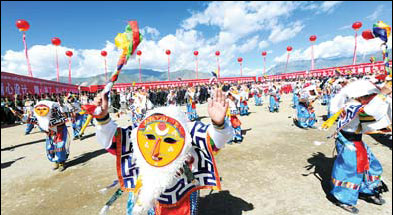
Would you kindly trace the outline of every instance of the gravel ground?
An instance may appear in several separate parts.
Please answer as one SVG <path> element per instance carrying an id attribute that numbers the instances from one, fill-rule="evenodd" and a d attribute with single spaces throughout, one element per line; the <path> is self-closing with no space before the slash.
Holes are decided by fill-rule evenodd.
<path id="1" fill-rule="evenodd" d="M 295 113 L 291 106 L 291 95 L 284 95 L 279 113 L 268 113 L 266 99 L 263 106 L 256 107 L 250 100 L 250 115 L 241 117 L 242 128 L 246 134 L 243 144 L 227 145 L 216 157 L 219 173 L 223 180 L 222 185 L 223 190 L 219 192 L 207 190 L 201 192 L 199 215 L 236 215 L 245 214 L 249 215 L 288 214 L 349 214 L 329 201 L 326 195 L 329 190 L 329 180 L 334 158 L 333 154 L 334 142 L 325 138 L 332 133 L 316 129 L 304 130 L 293 126 L 292 117 Z M 97 214 L 116 189 L 111 189 L 103 195 L 98 191 L 116 180 L 115 157 L 102 149 L 96 140 L 94 127 L 88 127 L 86 132 L 88 139 L 72 141 L 67 169 L 63 172 L 53 171 L 45 153 L 45 135 L 36 129 L 28 136 L 24 135 L 24 124 L 1 129 L 1 214 L 13 215 L 28 214 L 52 215 L 73 214 Z M 378 143 L 372 138 L 368 136 L 364 138 L 384 168 L 383 179 L 390 189 L 392 186 L 392 153 L 391 148 Z M 392 198 L 390 192 L 383 194 L 387 203 L 381 207 L 359 200 L 357 206 L 361 214 L 392 214 Z M 125 214 L 127 195 L 123 194 L 110 209 L 109 214 Z M 317 126 L 322 124 L 322 115 L 326 113 L 326 107 L 316 104 L 316 112 L 319 120 Z M 206 104 L 196 106 L 199 115 L 208 117 Z M 128 124 L 126 116 L 116 120 L 118 124 L 124 126 Z M 203 118 L 202 121 L 209 122 L 209 118 Z M 313 141 L 324 142 L 319 145 Z"/>

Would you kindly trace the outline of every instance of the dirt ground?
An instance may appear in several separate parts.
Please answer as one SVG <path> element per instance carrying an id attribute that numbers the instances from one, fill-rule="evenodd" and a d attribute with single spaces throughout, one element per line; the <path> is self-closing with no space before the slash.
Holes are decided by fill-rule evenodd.
<path id="1" fill-rule="evenodd" d="M 222 184 L 223 192 L 205 190 L 201 192 L 199 215 L 225 215 L 312 214 L 350 214 L 329 201 L 326 195 L 329 191 L 329 182 L 331 170 L 334 160 L 333 154 L 334 142 L 325 137 L 332 133 L 316 129 L 304 130 L 294 126 L 292 120 L 295 111 L 290 107 L 291 95 L 283 96 L 279 113 L 268 113 L 266 97 L 263 106 L 256 107 L 250 100 L 250 116 L 241 117 L 242 129 L 246 132 L 244 142 L 240 144 L 227 145 L 216 157 L 219 173 L 223 180 Z M 45 135 L 35 128 L 32 134 L 24 136 L 25 125 L 1 129 L 1 214 L 14 215 L 27 214 L 56 215 L 71 214 L 84 215 L 97 214 L 116 189 L 114 188 L 103 194 L 98 191 L 116 180 L 115 157 L 101 148 L 94 135 L 95 127 L 89 126 L 85 133 L 89 136 L 82 141 L 78 140 L 71 143 L 71 154 L 64 172 L 53 171 L 45 153 Z M 364 138 L 384 168 L 383 180 L 392 190 L 392 153 L 391 148 L 378 143 L 372 138 L 368 136 Z M 387 203 L 382 206 L 373 205 L 362 200 L 358 201 L 359 214 L 392 214 L 392 196 L 390 191 L 383 194 Z M 125 214 L 127 195 L 123 194 L 110 209 L 109 214 Z M 317 126 L 322 124 L 322 115 L 326 113 L 326 107 L 316 104 L 316 111 L 318 118 Z M 197 111 L 200 116 L 208 116 L 206 104 L 197 106 Z M 115 119 L 122 126 L 128 125 L 127 118 Z M 205 118 L 201 120 L 208 123 L 210 118 Z M 319 146 L 314 141 L 325 142 Z"/>

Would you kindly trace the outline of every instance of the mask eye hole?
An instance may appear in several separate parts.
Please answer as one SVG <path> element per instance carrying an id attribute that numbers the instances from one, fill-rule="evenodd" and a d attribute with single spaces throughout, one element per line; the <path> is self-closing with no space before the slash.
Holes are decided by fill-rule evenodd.
<path id="1" fill-rule="evenodd" d="M 177 142 L 175 139 L 167 137 L 167 138 L 164 139 L 164 142 L 171 144 L 173 144 Z"/>
<path id="2" fill-rule="evenodd" d="M 154 135 L 150 134 L 147 134 L 146 136 L 148 140 L 155 140 L 156 139 Z"/>

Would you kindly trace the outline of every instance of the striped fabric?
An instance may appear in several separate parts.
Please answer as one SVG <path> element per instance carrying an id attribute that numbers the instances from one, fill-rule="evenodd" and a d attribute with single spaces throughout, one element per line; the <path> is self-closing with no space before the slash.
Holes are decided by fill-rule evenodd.
<path id="1" fill-rule="evenodd" d="M 380 174 L 379 176 L 365 175 L 366 179 L 371 182 L 378 180 L 382 179 L 381 178 Z"/>
<path id="2" fill-rule="evenodd" d="M 355 190 L 359 190 L 360 187 L 361 186 L 350 182 L 346 182 L 342 181 L 332 178 L 332 184 L 333 182 L 334 186 L 338 186 L 347 188 Z"/>

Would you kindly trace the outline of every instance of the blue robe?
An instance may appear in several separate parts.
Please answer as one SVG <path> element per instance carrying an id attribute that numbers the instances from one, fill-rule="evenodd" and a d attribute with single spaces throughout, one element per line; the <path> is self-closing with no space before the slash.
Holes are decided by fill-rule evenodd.
<path id="1" fill-rule="evenodd" d="M 66 125 L 62 125 L 57 127 L 57 132 L 50 131 L 51 135 L 46 136 L 46 146 L 47 158 L 52 162 L 65 162 L 67 159 L 69 154 L 68 149 L 69 151 L 68 140 L 68 131 Z"/>
<path id="2" fill-rule="evenodd" d="M 313 127 L 316 121 L 316 118 L 315 113 L 310 113 L 310 112 L 304 103 L 298 103 L 297 108 L 297 120 L 296 125 L 302 128 L 309 128 Z"/>
<path id="3" fill-rule="evenodd" d="M 360 147 L 364 147 L 367 152 L 367 156 L 358 154 L 359 146 L 355 146 L 355 141 L 348 141 L 339 131 L 336 141 L 336 148 L 338 154 L 333 166 L 331 183 L 333 188 L 331 193 L 336 199 L 345 204 L 350 205 L 356 205 L 358 199 L 359 193 L 370 194 L 376 194 L 376 189 L 380 182 L 380 178 L 383 171 L 380 162 L 375 157 L 368 146 L 363 142 L 359 143 Z M 361 172 L 358 171 L 358 163 L 362 158 L 368 160 L 369 165 L 369 169 Z M 348 146 L 356 147 L 356 150 L 352 150 Z"/>
<path id="4" fill-rule="evenodd" d="M 255 93 L 254 96 L 255 106 L 262 106 L 262 96 L 259 97 L 258 94 Z"/>
<path id="5" fill-rule="evenodd" d="M 299 98 L 297 94 L 298 93 L 293 93 L 293 103 L 292 107 L 295 109 L 297 109 L 298 104 L 299 102 Z"/>
<path id="6" fill-rule="evenodd" d="M 274 112 L 274 111 L 278 112 L 279 108 L 279 106 L 278 101 L 276 101 L 274 96 L 270 95 L 270 99 L 269 102 L 270 100 L 269 109 L 270 112 Z"/>
<path id="7" fill-rule="evenodd" d="M 187 116 L 190 121 L 193 121 L 197 119 L 198 117 L 197 112 L 196 114 L 196 109 L 192 108 L 192 104 L 188 103 L 187 104 Z"/>
<path id="8" fill-rule="evenodd" d="M 81 129 L 85 122 L 85 116 L 78 113 L 74 114 L 76 115 L 73 123 L 72 124 L 73 131 L 74 137 L 77 137 L 79 134 Z"/>

